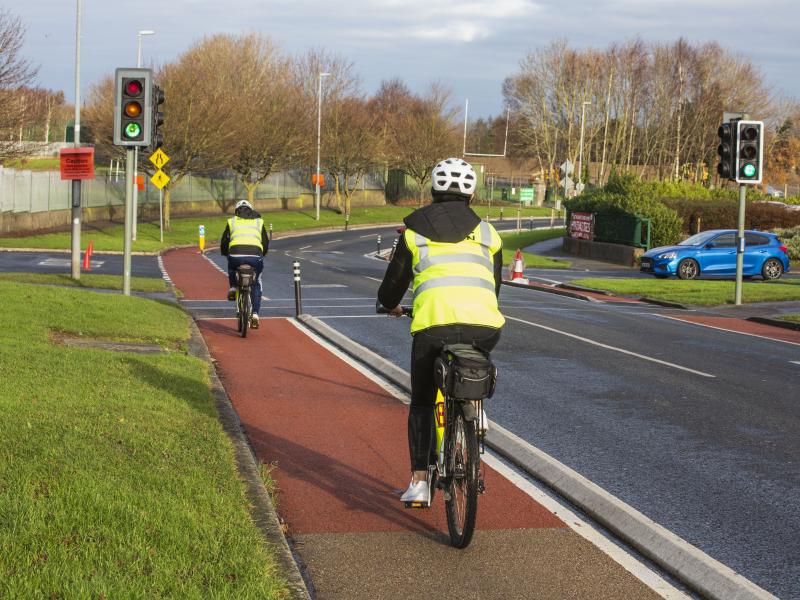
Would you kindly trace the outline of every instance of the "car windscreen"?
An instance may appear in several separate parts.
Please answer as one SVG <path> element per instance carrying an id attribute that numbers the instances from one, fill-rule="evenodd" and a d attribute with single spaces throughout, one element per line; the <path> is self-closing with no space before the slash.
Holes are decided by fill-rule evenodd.
<path id="1" fill-rule="evenodd" d="M 717 233 L 713 232 L 703 232 L 694 235 L 683 241 L 678 244 L 680 246 L 698 246 L 702 245 L 712 238 Z"/>

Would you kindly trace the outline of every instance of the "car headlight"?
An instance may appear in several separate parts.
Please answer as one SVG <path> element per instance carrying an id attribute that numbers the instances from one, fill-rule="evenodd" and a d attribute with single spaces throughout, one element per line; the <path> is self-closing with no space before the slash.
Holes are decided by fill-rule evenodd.
<path id="1" fill-rule="evenodd" d="M 662 259 L 673 259 L 677 258 L 677 253 L 675 252 L 669 252 L 667 253 L 659 254 L 657 258 Z"/>

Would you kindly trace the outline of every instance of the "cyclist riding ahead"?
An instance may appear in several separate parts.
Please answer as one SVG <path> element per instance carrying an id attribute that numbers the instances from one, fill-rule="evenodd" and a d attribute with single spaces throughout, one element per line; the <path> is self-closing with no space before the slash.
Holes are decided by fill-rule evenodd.
<path id="1" fill-rule="evenodd" d="M 432 366 L 446 344 L 470 344 L 489 354 L 497 343 L 505 320 L 497 307 L 502 275 L 502 240 L 492 225 L 481 220 L 469 206 L 476 189 L 477 177 L 471 165 L 459 158 L 449 158 L 438 163 L 432 173 L 432 204 L 419 209 L 404 219 L 406 229 L 401 236 L 378 293 L 379 304 L 391 309 L 390 316 L 401 316 L 404 312 L 399 305 L 413 279 L 413 305 L 411 367 L 411 402 L 408 420 L 408 435 L 411 460 L 412 480 L 402 497 L 403 502 L 429 502 L 431 492 L 427 480 L 434 426 L 433 409 L 437 393 Z"/>
<path id="2" fill-rule="evenodd" d="M 252 205 L 246 200 L 241 200 L 235 206 L 234 217 L 228 219 L 226 228 L 221 239 L 220 250 L 222 255 L 228 257 L 228 267 L 229 283 L 228 300 L 235 301 L 237 288 L 236 269 L 242 265 L 251 265 L 255 270 L 255 281 L 251 288 L 252 312 L 250 327 L 256 330 L 259 326 L 259 320 L 258 313 L 260 308 L 262 291 L 260 278 L 263 268 L 263 257 L 268 253 L 269 238 L 260 214 L 254 211 Z"/>

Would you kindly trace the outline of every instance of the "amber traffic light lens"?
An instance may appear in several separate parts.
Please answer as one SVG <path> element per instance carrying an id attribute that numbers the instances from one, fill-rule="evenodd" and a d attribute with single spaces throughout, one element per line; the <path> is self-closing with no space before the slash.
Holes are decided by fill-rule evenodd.
<path id="1" fill-rule="evenodd" d="M 139 96 L 143 89 L 142 83 L 138 80 L 132 80 L 127 82 L 125 89 L 127 95 L 132 96 Z"/>
<path id="2" fill-rule="evenodd" d="M 741 148 L 740 154 L 741 152 L 741 157 L 748 160 L 752 160 L 756 158 L 757 152 L 757 148 L 753 145 L 746 145 Z"/>
<path id="3" fill-rule="evenodd" d="M 136 118 L 140 116 L 142 112 L 142 108 L 140 103 L 136 102 L 128 102 L 125 106 L 125 114 L 130 118 Z"/>
<path id="4" fill-rule="evenodd" d="M 753 141 L 757 139 L 758 135 L 758 129 L 754 127 L 744 127 L 741 132 L 743 140 L 748 141 Z"/>

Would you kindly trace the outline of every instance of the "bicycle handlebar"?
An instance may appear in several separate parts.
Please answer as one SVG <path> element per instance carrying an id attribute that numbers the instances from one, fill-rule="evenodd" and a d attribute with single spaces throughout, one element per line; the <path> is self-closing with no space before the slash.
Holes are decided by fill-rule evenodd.
<path id="1" fill-rule="evenodd" d="M 379 301 L 376 301 L 376 314 L 389 314 L 391 310 L 381 305 Z M 413 317 L 413 308 L 409 306 L 402 306 L 403 316 Z"/>

